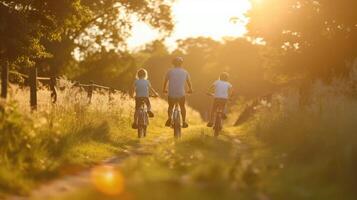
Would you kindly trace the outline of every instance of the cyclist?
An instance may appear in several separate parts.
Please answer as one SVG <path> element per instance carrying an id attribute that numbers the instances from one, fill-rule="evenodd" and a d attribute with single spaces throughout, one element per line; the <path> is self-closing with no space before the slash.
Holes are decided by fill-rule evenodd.
<path id="1" fill-rule="evenodd" d="M 224 111 L 228 100 L 231 97 L 233 92 L 231 83 L 228 82 L 229 76 L 228 72 L 224 72 L 220 74 L 219 79 L 215 81 L 209 89 L 209 93 L 214 93 L 214 101 L 212 107 L 209 121 L 207 125 L 208 127 L 212 127 L 213 125 L 214 116 L 217 109 L 218 108 L 224 108 Z M 226 118 L 225 112 L 224 114 L 224 118 Z"/>
<path id="2" fill-rule="evenodd" d="M 154 116 L 153 112 L 151 110 L 151 104 L 149 99 L 149 95 L 150 91 L 156 96 L 158 96 L 158 94 L 153 88 L 151 85 L 150 81 L 148 79 L 148 72 L 144 69 L 142 68 L 137 71 L 136 79 L 133 85 L 131 96 L 134 96 L 134 91 L 135 93 L 135 108 L 134 121 L 132 125 L 132 129 L 137 129 L 137 110 L 140 109 L 141 103 L 142 102 L 146 103 L 147 108 L 147 112 L 149 117 L 153 118 Z"/>
<path id="3" fill-rule="evenodd" d="M 174 106 L 177 102 L 180 106 L 183 124 L 182 125 L 183 128 L 188 128 L 188 123 L 186 122 L 186 118 L 185 95 L 186 95 L 185 88 L 186 83 L 188 87 L 188 93 L 192 93 L 192 86 L 190 76 L 188 72 L 183 68 L 183 58 L 177 56 L 172 62 L 173 67 L 167 72 L 164 83 L 163 87 L 163 91 L 165 94 L 168 93 L 168 119 L 165 124 L 165 126 L 170 127 L 171 125 L 171 119 L 173 111 Z"/>

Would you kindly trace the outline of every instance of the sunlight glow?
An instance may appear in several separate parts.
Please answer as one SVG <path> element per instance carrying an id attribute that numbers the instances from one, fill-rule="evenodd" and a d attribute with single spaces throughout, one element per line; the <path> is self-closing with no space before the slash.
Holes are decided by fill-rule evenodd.
<path id="1" fill-rule="evenodd" d="M 251 8 L 251 4 L 249 0 L 177 0 L 172 9 L 175 24 L 175 29 L 171 37 L 167 41 L 167 45 L 170 46 L 175 45 L 175 41 L 178 39 L 184 39 L 190 37 L 210 37 L 217 40 L 220 40 L 225 37 L 242 37 L 247 33 L 246 26 L 248 22 L 248 18 L 244 15 Z M 136 47 L 151 41 L 160 36 L 159 33 L 153 30 L 148 26 L 143 23 L 137 22 L 134 26 L 133 36 L 129 41 L 129 47 Z"/>
<path id="2" fill-rule="evenodd" d="M 91 175 L 91 179 L 94 186 L 97 190 L 107 195 L 117 195 L 121 194 L 124 190 L 124 178 L 122 174 L 118 170 L 111 166 L 101 166 L 93 169 Z"/>
<path id="3" fill-rule="evenodd" d="M 202 36 L 211 37 L 215 39 L 219 39 L 226 36 L 241 36 L 247 32 L 245 26 L 248 21 L 244 14 L 246 12 L 250 9 L 250 3 L 246 0 L 182 0 L 177 3 L 173 10 L 173 13 L 177 21 L 175 35 L 178 39 L 179 38 Z M 232 23 L 231 19 L 232 17 L 239 19 L 236 23 Z"/>

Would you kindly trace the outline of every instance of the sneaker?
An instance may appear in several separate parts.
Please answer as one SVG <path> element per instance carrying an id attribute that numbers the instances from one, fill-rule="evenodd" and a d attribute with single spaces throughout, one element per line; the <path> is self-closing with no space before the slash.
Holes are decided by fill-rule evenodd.
<path id="1" fill-rule="evenodd" d="M 189 126 L 187 122 L 183 122 L 182 128 L 188 128 L 188 126 Z"/>
<path id="2" fill-rule="evenodd" d="M 147 111 L 149 117 L 152 118 L 154 117 L 154 113 L 151 111 Z"/>
<path id="3" fill-rule="evenodd" d="M 135 123 L 133 123 L 132 126 L 133 129 L 138 129 L 138 125 Z"/>
<path id="4" fill-rule="evenodd" d="M 213 123 L 211 122 L 210 121 L 207 125 L 207 127 L 213 127 Z"/>
<path id="5" fill-rule="evenodd" d="M 165 124 L 166 127 L 171 127 L 171 119 L 168 119 Z"/>

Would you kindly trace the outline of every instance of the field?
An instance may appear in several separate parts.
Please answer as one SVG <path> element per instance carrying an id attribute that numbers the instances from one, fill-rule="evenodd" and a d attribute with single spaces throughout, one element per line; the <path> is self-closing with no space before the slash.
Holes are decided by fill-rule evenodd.
<path id="1" fill-rule="evenodd" d="M 17 200 L 109 200 L 113 199 L 134 200 L 194 200 L 199 199 L 286 200 L 357 200 L 357 23 L 356 0 L 329 1 L 325 0 L 145 0 L 66 0 L 0 0 L 0 199 Z M 171 97 L 185 93 L 185 86 L 187 91 L 188 121 L 189 127 L 183 130 L 182 138 L 175 139 L 172 129 L 164 126 L 167 116 L 166 94 L 150 100 L 156 117 L 151 119 L 147 137 L 139 139 L 132 126 L 134 111 L 134 99 L 127 94 L 132 91 L 138 96 L 159 92 L 168 93 Z M 213 130 L 206 126 L 213 100 L 206 94 L 211 88 L 215 97 L 229 98 L 228 116 L 218 137 L 214 137 Z"/>
<path id="2" fill-rule="evenodd" d="M 91 105 L 88 103 L 87 94 L 74 87 L 72 83 L 66 80 L 61 80 L 58 103 L 54 106 L 50 102 L 50 93 L 44 86 L 39 92 L 39 109 L 35 112 L 30 111 L 29 102 L 27 101 L 29 93 L 28 89 L 12 85 L 9 100 L 1 103 L 0 132 L 5 134 L 0 135 L 1 151 L 0 183 L 1 191 L 6 193 L 27 194 L 40 183 L 67 174 L 75 173 L 87 167 L 119 154 L 139 144 L 135 130 L 131 130 L 131 126 L 134 103 L 128 96 L 120 93 L 116 94 L 110 102 L 108 96 L 99 92 L 94 95 Z M 155 113 L 166 113 L 164 100 L 154 99 Z M 165 121 L 165 115 L 159 115 L 152 124 L 157 130 L 161 130 Z M 199 120 L 198 114 L 192 114 L 193 121 Z"/>
<path id="3" fill-rule="evenodd" d="M 348 91 L 335 95 L 344 87 L 340 81 L 334 85 L 327 85 L 317 82 L 314 86 L 312 100 L 302 108 L 299 102 L 299 93 L 292 88 L 275 95 L 271 103 L 262 102 L 257 108 L 258 112 L 251 120 L 239 127 L 232 127 L 228 124 L 219 139 L 212 137 L 212 130 L 205 127 L 198 113 L 190 109 L 189 114 L 191 127 L 184 131 L 183 139 L 176 141 L 173 137 L 170 129 L 166 129 L 162 126 L 166 118 L 165 101 L 158 99 L 153 100 L 155 118 L 150 125 L 148 138 L 138 141 L 135 130 L 130 129 L 134 101 L 124 94 L 116 94 L 113 100 L 109 102 L 108 96 L 99 92 L 94 95 L 93 103 L 89 104 L 85 93 L 79 91 L 68 81 L 62 79 L 59 103 L 51 106 L 48 92 L 44 87 L 40 92 L 41 105 L 37 112 L 31 113 L 26 102 L 21 100 L 28 92 L 24 89 L 12 85 L 10 101 L 1 105 L 5 110 L 1 117 L 1 132 L 9 133 L 1 136 L 1 148 L 2 164 L 0 170 L 0 187 L 3 194 L 29 195 L 33 199 L 132 199 L 258 199 L 354 199 L 355 174 L 356 162 L 356 127 L 353 116 L 357 115 L 357 103 L 352 96 L 347 95 Z M 89 175 L 83 177 L 85 184 L 79 185 L 63 182 L 71 187 L 58 192 L 51 191 L 51 184 L 43 189 L 44 183 L 70 176 L 76 177 L 81 172 L 89 170 Z M 102 179 L 107 170 L 115 175 L 110 180 Z M 122 158 L 108 164 L 102 162 L 113 157 Z M 97 169 L 99 174 L 93 180 L 93 174 Z M 118 192 L 115 188 L 121 188 Z"/>

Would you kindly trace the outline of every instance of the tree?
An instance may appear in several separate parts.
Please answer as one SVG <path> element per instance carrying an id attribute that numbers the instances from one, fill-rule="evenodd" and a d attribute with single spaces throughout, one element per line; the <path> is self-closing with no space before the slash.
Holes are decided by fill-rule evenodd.
<path id="1" fill-rule="evenodd" d="M 337 75 L 343 75 L 347 73 L 350 65 L 345 63 L 352 62 L 357 55 L 357 13 L 354 11 L 357 6 L 357 2 L 353 0 L 342 0 L 338 1 L 322 0 L 266 0 L 262 1 L 254 1 L 253 7 L 249 15 L 251 19 L 248 28 L 251 36 L 256 38 L 261 37 L 267 42 L 266 55 L 268 59 L 266 67 L 274 70 L 276 74 L 291 78 L 298 77 L 300 78 L 305 77 L 309 79 L 328 79 Z"/>
<path id="2" fill-rule="evenodd" d="M 171 20 L 170 6 L 163 0 L 137 0 L 133 1 L 121 0 L 110 0 L 104 1 L 87 0 L 83 1 L 77 1 L 77 3 L 72 5 L 75 13 L 71 13 L 69 18 L 64 18 L 69 21 L 62 24 L 74 23 L 72 25 L 63 29 L 61 39 L 57 42 L 48 42 L 46 46 L 55 57 L 51 61 L 54 73 L 59 73 L 66 63 L 66 61 L 71 59 L 74 49 L 81 53 L 84 58 L 94 53 L 102 51 L 107 51 L 111 49 L 117 50 L 124 47 L 126 38 L 130 36 L 133 20 L 141 20 L 150 24 L 153 28 L 157 28 L 166 33 L 170 32 L 173 27 Z"/>
<path id="3" fill-rule="evenodd" d="M 73 57 L 74 49 L 85 57 L 97 52 L 113 49 L 117 50 L 121 47 L 125 47 L 125 40 L 130 34 L 132 23 L 136 20 L 140 20 L 145 22 L 167 34 L 172 30 L 173 26 L 171 21 L 170 2 L 163 0 L 137 0 L 133 1 L 121 0 L 107 0 L 103 1 L 89 0 L 35 0 L 31 1 L 23 0 L 0 0 L 1 10 L 0 30 L 3 41 L 13 41 L 12 43 L 1 47 L 0 51 L 5 58 L 10 57 L 10 49 L 15 49 L 15 53 L 12 57 L 19 58 L 25 55 L 29 58 L 32 63 L 38 59 L 49 64 L 51 73 L 58 74 Z M 27 44 L 33 42 L 37 51 L 33 52 Z M 16 29 L 19 35 L 13 35 L 8 31 Z M 22 26 L 18 26 L 14 21 L 20 21 Z M 50 54 L 42 55 L 38 53 L 43 53 L 47 52 Z M 43 60 L 46 56 L 47 60 Z M 17 51 L 21 49 L 24 51 Z"/>
<path id="4" fill-rule="evenodd" d="M 20 7 L 14 2 L 0 1 L 0 55 L 1 63 L 9 65 L 14 64 L 29 66 L 33 66 L 36 59 L 48 57 L 50 55 L 46 53 L 44 46 L 39 42 L 43 36 L 42 30 L 44 32 L 45 27 L 40 25 L 39 21 L 44 22 L 42 18 L 36 19 L 34 18 L 39 17 L 34 13 L 27 12 L 28 8 Z"/>
<path id="5" fill-rule="evenodd" d="M 219 74 L 225 71 L 230 73 L 230 81 L 233 85 L 236 92 L 239 96 L 243 96 L 247 98 L 253 98 L 264 95 L 273 89 L 273 85 L 265 80 L 264 73 L 262 69 L 262 61 L 260 53 L 262 46 L 256 45 L 244 38 L 227 40 L 223 42 L 219 42 L 209 38 L 190 38 L 178 41 L 178 48 L 172 53 L 168 53 L 161 41 L 157 41 L 152 44 L 138 55 L 146 60 L 142 66 L 147 68 L 149 72 L 149 78 L 155 88 L 162 89 L 162 82 L 167 71 L 171 66 L 172 59 L 177 56 L 184 56 L 184 67 L 190 72 L 195 92 L 190 96 L 189 101 L 190 105 L 201 112 L 204 116 L 212 105 L 208 96 L 203 102 L 201 98 L 204 98 L 209 87 L 214 81 L 218 79 Z"/>
<path id="6" fill-rule="evenodd" d="M 78 64 L 79 74 L 73 77 L 76 80 L 83 82 L 88 82 L 92 80 L 102 85 L 107 85 L 112 87 L 116 89 L 120 89 L 123 91 L 129 91 L 130 87 L 135 76 L 137 64 L 137 60 L 130 54 L 126 52 L 117 52 L 112 50 L 107 52 L 99 52 L 92 54 L 83 61 Z"/>

